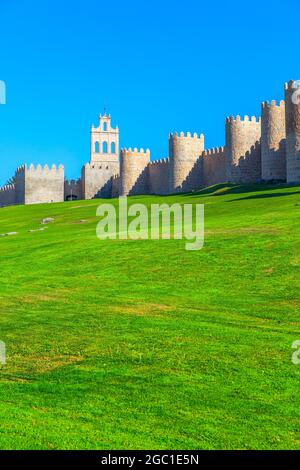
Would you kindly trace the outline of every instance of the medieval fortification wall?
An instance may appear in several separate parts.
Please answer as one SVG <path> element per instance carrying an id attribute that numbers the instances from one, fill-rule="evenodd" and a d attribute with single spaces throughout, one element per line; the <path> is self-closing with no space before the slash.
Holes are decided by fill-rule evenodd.
<path id="1" fill-rule="evenodd" d="M 0 207 L 8 206 L 16 204 L 16 198 L 15 185 L 5 185 L 4 187 L 0 188 Z"/>
<path id="2" fill-rule="evenodd" d="M 119 162 L 114 162 L 104 161 L 101 163 L 95 163 L 93 164 L 89 163 L 85 164 L 82 170 L 81 178 L 82 182 L 82 191 L 83 199 L 104 198 L 110 198 L 112 194 L 113 178 L 119 174 Z"/>
<path id="3" fill-rule="evenodd" d="M 169 135 L 169 158 L 150 162 L 150 150 L 124 149 L 119 153 L 119 127 L 112 128 L 110 115 L 100 116 L 98 127 L 92 126 L 90 160 L 82 169 L 81 179 L 65 181 L 63 165 L 56 167 L 25 165 L 17 169 L 15 176 L 15 184 L 0 188 L 0 205 L 47 203 L 75 199 L 90 199 L 100 197 L 106 198 L 142 194 L 153 194 L 164 195 L 173 193 L 194 191 L 207 186 L 227 182 L 238 184 L 265 181 L 275 182 L 300 183 L 300 82 L 290 81 L 284 87 L 285 99 L 277 104 L 276 101 L 262 102 L 261 117 L 227 117 L 225 123 L 225 146 L 216 149 L 204 150 L 204 134 L 176 133 Z"/>
<path id="4" fill-rule="evenodd" d="M 76 180 L 65 180 L 64 185 L 64 198 L 66 201 L 75 200 L 79 200 L 83 198 L 82 195 L 82 181 L 83 180 L 80 179 Z"/>
<path id="5" fill-rule="evenodd" d="M 223 147 L 209 150 L 203 152 L 202 156 L 203 166 L 203 175 L 202 180 L 204 188 L 205 187 L 225 182 L 227 181 L 226 170 L 226 165 L 225 148 Z"/>
<path id="6" fill-rule="evenodd" d="M 148 168 L 149 183 L 148 185 L 150 194 L 165 195 L 169 193 L 169 185 L 170 161 L 169 157 L 164 159 L 150 162 Z"/>
<path id="7" fill-rule="evenodd" d="M 32 163 L 29 167 L 25 165 L 17 169 L 15 177 L 16 197 L 16 204 L 32 204 L 43 203 L 64 202 L 64 165 L 57 167 L 54 165 L 50 168 L 46 164 L 43 168 L 40 164 L 35 167 Z"/>

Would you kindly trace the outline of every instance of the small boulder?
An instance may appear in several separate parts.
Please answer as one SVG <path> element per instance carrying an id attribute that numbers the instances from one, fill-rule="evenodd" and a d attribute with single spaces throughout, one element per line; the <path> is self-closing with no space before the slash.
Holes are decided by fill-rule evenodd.
<path id="1" fill-rule="evenodd" d="M 54 222 L 54 218 L 49 217 L 44 219 L 43 219 L 41 223 L 42 224 L 44 225 Z"/>

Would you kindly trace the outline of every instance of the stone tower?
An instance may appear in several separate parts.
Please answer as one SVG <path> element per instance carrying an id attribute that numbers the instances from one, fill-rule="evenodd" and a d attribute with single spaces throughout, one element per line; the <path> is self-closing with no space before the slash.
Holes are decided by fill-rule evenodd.
<path id="1" fill-rule="evenodd" d="M 179 136 L 177 133 L 169 135 L 170 177 L 170 192 L 173 193 L 183 191 L 190 191 L 199 188 L 201 181 L 200 157 L 204 149 L 204 136 L 202 133 L 199 137 L 196 133 L 193 136 L 188 132 L 186 136 L 183 132 Z"/>
<path id="2" fill-rule="evenodd" d="M 261 178 L 261 153 L 260 149 L 261 127 L 261 122 L 254 117 L 250 119 L 246 115 L 243 120 L 238 115 L 235 120 L 233 116 L 226 119 L 226 137 L 225 154 L 227 162 L 227 180 L 233 183 L 239 183 L 243 182 L 247 183 L 251 182 L 255 182 Z"/>
<path id="3" fill-rule="evenodd" d="M 108 198 L 112 197 L 113 181 L 119 173 L 119 131 L 118 127 L 112 129 L 111 122 L 111 116 L 105 113 L 102 117 L 100 114 L 99 125 L 96 129 L 93 125 L 91 131 L 91 140 L 90 163 L 86 164 L 82 169 L 82 197 L 85 199 L 91 199 L 99 197 Z"/>
<path id="4" fill-rule="evenodd" d="M 130 147 L 129 149 L 122 149 L 120 156 L 120 196 L 124 196 L 141 194 L 145 194 L 149 193 L 149 171 L 148 166 L 150 162 L 150 151 L 148 148 L 146 152 L 142 149 L 138 150 L 136 147 L 133 151 Z"/>
<path id="5" fill-rule="evenodd" d="M 261 149 L 262 171 L 262 179 L 266 181 L 286 181 L 286 166 L 285 141 L 286 137 L 285 114 L 285 102 L 281 100 L 278 106 L 275 101 L 272 101 L 270 105 L 267 101 L 262 103 L 262 114 L 261 129 L 262 133 L 261 138 Z"/>
<path id="6" fill-rule="evenodd" d="M 300 82 L 291 81 L 285 84 L 285 98 L 286 120 L 286 150 L 287 172 L 287 183 L 300 183 Z"/>

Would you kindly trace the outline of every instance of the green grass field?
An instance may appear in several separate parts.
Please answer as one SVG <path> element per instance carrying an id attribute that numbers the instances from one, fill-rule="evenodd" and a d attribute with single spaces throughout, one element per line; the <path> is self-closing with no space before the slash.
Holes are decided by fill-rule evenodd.
<path id="1" fill-rule="evenodd" d="M 0 233 L 16 231 L 16 236 L 1 237 L 0 338 L 7 346 L 7 364 L 0 367 L 0 449 L 297 449 L 300 445 L 300 367 L 292 364 L 292 343 L 300 338 L 300 187 L 258 186 L 238 187 L 218 186 L 192 194 L 164 197 L 133 197 L 131 202 L 156 203 L 204 203 L 206 214 L 206 238 L 203 250 L 190 252 L 184 249 L 185 240 L 137 241 L 98 241 L 95 233 L 99 200 L 0 209 Z M 38 229 L 43 217 L 54 217 L 55 221 L 44 231 L 29 233 L 30 229 Z"/>

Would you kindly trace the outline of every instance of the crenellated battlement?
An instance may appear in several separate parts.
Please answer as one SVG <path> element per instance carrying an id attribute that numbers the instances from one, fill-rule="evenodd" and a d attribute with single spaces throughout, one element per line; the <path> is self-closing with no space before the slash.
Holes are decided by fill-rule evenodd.
<path id="1" fill-rule="evenodd" d="M 77 186 L 75 185 L 79 185 L 81 184 L 81 180 L 80 178 L 78 179 L 65 180 L 65 186 L 70 187 Z"/>
<path id="2" fill-rule="evenodd" d="M 50 168 L 46 163 L 43 167 L 40 163 L 35 166 L 34 164 L 27 165 L 25 164 L 19 167 L 18 167 L 15 173 L 16 175 L 20 175 L 24 173 L 24 172 L 34 174 L 34 173 L 45 174 L 60 173 L 64 172 L 64 165 L 61 164 L 57 166 L 54 163 Z"/>
<path id="3" fill-rule="evenodd" d="M 215 156 L 217 157 L 221 154 L 225 152 L 225 147 L 223 146 L 219 147 L 218 147 L 210 149 L 204 150 L 202 154 L 202 157 L 211 157 Z"/>
<path id="4" fill-rule="evenodd" d="M 203 141 L 204 139 L 204 134 L 202 133 L 198 135 L 197 133 L 193 133 L 193 135 L 191 132 L 183 133 L 185 132 L 177 133 L 179 132 L 169 133 L 169 139 L 172 140 L 179 140 L 194 139 Z"/>
<path id="5" fill-rule="evenodd" d="M 161 159 L 153 161 L 152 161 L 148 164 L 153 167 L 154 166 L 168 165 L 170 161 L 169 158 L 163 158 L 165 159 Z"/>
<path id="6" fill-rule="evenodd" d="M 286 82 L 284 86 L 285 90 L 295 90 L 299 88 L 300 88 L 300 80 L 295 81 L 293 80 L 288 81 L 290 82 Z"/>
<path id="7" fill-rule="evenodd" d="M 64 171 L 64 165 L 61 164 L 57 166 L 54 163 L 50 168 L 46 163 L 43 167 L 41 164 L 37 164 L 36 166 L 33 164 L 28 165 L 30 166 L 24 165 L 25 172 L 33 174 L 37 173 L 46 175 L 48 174 L 50 175 L 54 173 L 63 173 Z"/>
<path id="8" fill-rule="evenodd" d="M 143 148 L 140 149 L 136 148 L 132 149 L 131 147 L 127 149 L 125 148 L 121 149 L 121 157 L 128 157 L 137 156 L 137 157 L 141 156 L 150 157 L 150 150 L 146 148 L 146 152 Z"/>
<path id="9" fill-rule="evenodd" d="M 11 191 L 15 191 L 15 185 L 5 185 L 2 187 L 0 187 L 0 193 L 6 193 Z"/>
<path id="10" fill-rule="evenodd" d="M 278 103 L 276 100 L 272 100 L 271 102 L 267 101 L 262 102 L 262 108 L 263 110 L 268 109 L 276 108 L 280 108 L 284 109 L 285 107 L 285 102 L 284 100 L 280 100 Z"/>
<path id="11" fill-rule="evenodd" d="M 25 169 L 26 169 L 26 165 L 21 165 L 23 166 L 19 166 L 16 171 L 15 174 L 16 175 L 18 175 L 24 173 Z"/>
<path id="12" fill-rule="evenodd" d="M 0 188 L 0 207 L 12 205 L 16 204 L 16 188 L 14 184 L 10 184 L 4 186 Z"/>
<path id="13" fill-rule="evenodd" d="M 235 116 L 237 117 L 231 116 L 226 118 L 226 123 L 249 123 L 249 124 L 253 123 L 257 124 L 261 122 L 261 117 L 251 116 L 251 118 L 247 115 L 246 114 L 242 119 L 240 115 Z"/>

